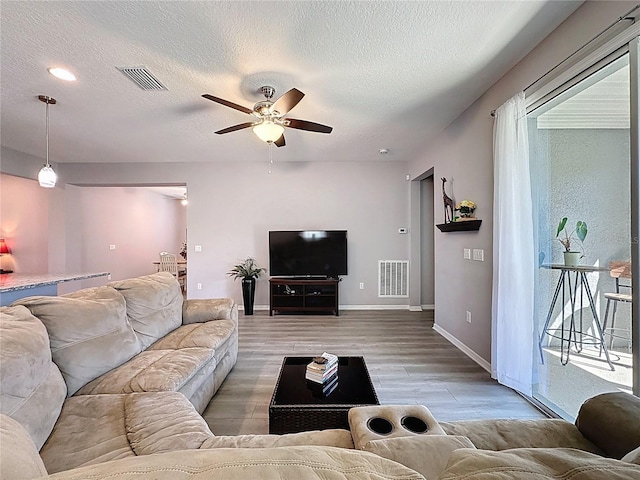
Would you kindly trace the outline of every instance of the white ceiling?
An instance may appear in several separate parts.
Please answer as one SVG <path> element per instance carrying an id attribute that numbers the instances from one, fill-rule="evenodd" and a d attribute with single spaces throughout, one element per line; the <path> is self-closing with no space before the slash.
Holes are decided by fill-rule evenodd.
<path id="1" fill-rule="evenodd" d="M 276 87 L 276 97 L 295 87 L 307 94 L 289 116 L 335 127 L 330 135 L 286 129 L 286 147 L 274 150 L 274 159 L 296 161 L 409 160 L 582 3 L 574 1 L 278 1 L 274 2 L 182 1 L 33 1 L 3 2 L 1 11 L 1 142 L 6 147 L 44 158 L 45 105 L 35 98 L 39 93 L 57 98 L 58 104 L 50 107 L 50 159 L 54 162 L 120 162 L 265 161 L 268 148 L 248 129 L 223 135 L 213 134 L 216 130 L 251 120 L 250 116 L 201 98 L 205 92 L 251 108 L 261 97 L 257 90 L 264 84 Z M 156 92 L 143 91 L 115 68 L 145 65 L 169 90 Z M 66 83 L 47 73 L 50 66 L 66 66 L 78 76 L 77 82 Z M 390 151 L 385 157 L 377 152 L 383 147 Z"/>

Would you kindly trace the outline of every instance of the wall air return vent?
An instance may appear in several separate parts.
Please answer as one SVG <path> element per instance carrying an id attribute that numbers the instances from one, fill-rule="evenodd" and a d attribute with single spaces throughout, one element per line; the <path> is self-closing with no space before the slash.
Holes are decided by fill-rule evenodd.
<path id="1" fill-rule="evenodd" d="M 379 286 L 378 296 L 390 298 L 404 298 L 409 296 L 409 262 L 405 260 L 379 260 Z"/>
<path id="2" fill-rule="evenodd" d="M 168 88 L 161 83 L 145 66 L 139 66 L 135 67 L 115 67 L 132 81 L 140 88 L 147 91 L 159 91 L 168 90 Z"/>

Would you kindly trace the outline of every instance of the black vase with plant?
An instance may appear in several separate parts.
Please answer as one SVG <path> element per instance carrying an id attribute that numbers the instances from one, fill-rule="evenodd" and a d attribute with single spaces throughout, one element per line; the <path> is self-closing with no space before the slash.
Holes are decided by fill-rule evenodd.
<path id="1" fill-rule="evenodd" d="M 258 266 L 252 257 L 248 257 L 247 259 L 235 265 L 227 274 L 235 279 L 233 280 L 242 279 L 242 286 L 244 309 L 244 315 L 253 315 L 253 308 L 254 304 L 256 280 L 266 269 Z"/>

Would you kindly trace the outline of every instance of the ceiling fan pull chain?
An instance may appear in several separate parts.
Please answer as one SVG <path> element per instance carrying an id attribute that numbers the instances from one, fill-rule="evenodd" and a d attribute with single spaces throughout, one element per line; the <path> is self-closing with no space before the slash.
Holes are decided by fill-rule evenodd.
<path id="1" fill-rule="evenodd" d="M 269 152 L 269 158 L 268 173 L 271 174 L 272 172 L 272 167 L 273 163 L 272 152 L 273 142 L 269 142 L 268 144 Z"/>

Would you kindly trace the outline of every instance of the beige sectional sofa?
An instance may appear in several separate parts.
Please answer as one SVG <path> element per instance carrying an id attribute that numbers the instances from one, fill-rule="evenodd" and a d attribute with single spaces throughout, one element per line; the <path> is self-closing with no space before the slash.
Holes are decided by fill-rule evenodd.
<path id="1" fill-rule="evenodd" d="M 235 363 L 238 350 L 237 308 L 231 299 L 183 300 L 177 281 L 170 274 L 158 273 L 56 297 L 28 297 L 0 310 L 0 480 L 27 480 L 48 476 L 57 479 L 103 478 L 134 479 L 308 479 L 480 480 L 498 478 L 509 479 L 640 480 L 640 399 L 627 394 L 605 394 L 585 402 L 575 425 L 559 420 L 522 421 L 514 420 L 438 423 L 424 406 L 384 406 L 350 410 L 351 431 L 329 430 L 286 435 L 215 436 L 200 415 Z M 385 415 L 397 428 L 393 433 L 371 438 L 357 430 L 367 428 L 370 415 Z M 426 434 L 409 434 L 399 428 L 407 414 L 420 415 L 422 410 L 430 426 Z"/>
<path id="2" fill-rule="evenodd" d="M 177 450 L 231 446 L 259 446 L 283 444 L 314 443 L 352 447 L 348 431 L 301 434 L 279 438 L 268 436 L 244 437 L 215 437 L 200 415 L 236 362 L 238 349 L 237 307 L 231 299 L 183 300 L 178 281 L 166 272 L 131 279 L 112 282 L 105 286 L 85 289 L 67 295 L 26 297 L 0 309 L 0 413 L 14 419 L 25 428 L 39 452 L 48 472 L 52 473 L 123 458 Z"/>

